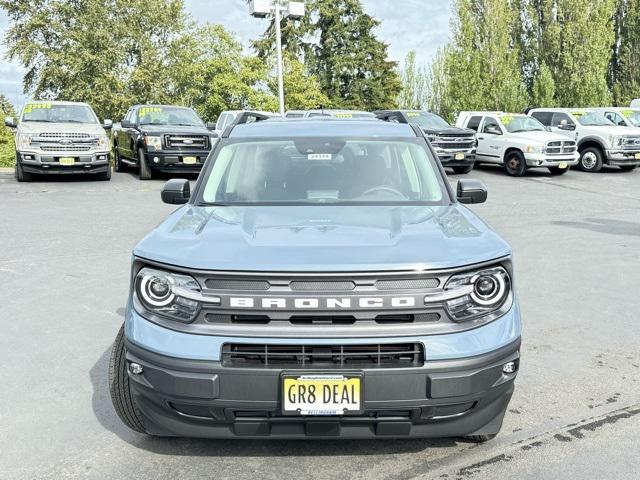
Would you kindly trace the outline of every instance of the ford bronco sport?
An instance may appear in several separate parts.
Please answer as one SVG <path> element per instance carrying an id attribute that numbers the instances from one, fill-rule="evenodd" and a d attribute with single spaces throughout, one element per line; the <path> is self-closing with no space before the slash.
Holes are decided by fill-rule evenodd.
<path id="1" fill-rule="evenodd" d="M 375 120 L 273 119 L 229 127 L 212 152 L 192 191 L 187 180 L 171 179 L 161 191 L 164 202 L 182 205 L 134 248 L 126 319 L 113 347 L 109 371 L 111 398 L 119 416 L 131 429 L 153 435 L 226 438 L 365 438 L 465 436 L 482 443 L 499 432 L 518 370 L 521 326 L 509 245 L 463 204 L 485 202 L 488 192 L 478 180 L 460 180 L 454 193 L 434 152 L 418 127 Z"/>

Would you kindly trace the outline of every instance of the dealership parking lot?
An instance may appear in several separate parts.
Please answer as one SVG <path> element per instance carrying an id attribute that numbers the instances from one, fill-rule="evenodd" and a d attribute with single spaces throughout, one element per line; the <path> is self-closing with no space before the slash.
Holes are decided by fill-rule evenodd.
<path id="1" fill-rule="evenodd" d="M 225 441 L 151 438 L 132 433 L 121 424 L 112 408 L 107 385 L 107 364 L 111 344 L 121 324 L 127 295 L 130 257 L 133 245 L 175 208 L 161 203 L 159 192 L 164 181 L 140 182 L 134 174 L 115 174 L 110 182 L 64 178 L 17 184 L 9 171 L 0 173 L 0 287 L 2 330 L 0 337 L 0 479 L 253 478 L 391 478 L 504 478 L 545 479 L 568 478 L 636 478 L 640 463 L 640 331 L 640 169 L 627 174 L 612 168 L 596 175 L 573 171 L 559 178 L 537 170 L 522 178 L 508 178 L 500 168 L 484 167 L 466 176 L 449 176 L 451 181 L 468 177 L 484 180 L 489 190 L 489 202 L 473 208 L 514 246 L 516 278 L 524 320 L 522 363 L 515 394 L 499 438 L 482 446 L 453 438 L 436 441 Z"/>

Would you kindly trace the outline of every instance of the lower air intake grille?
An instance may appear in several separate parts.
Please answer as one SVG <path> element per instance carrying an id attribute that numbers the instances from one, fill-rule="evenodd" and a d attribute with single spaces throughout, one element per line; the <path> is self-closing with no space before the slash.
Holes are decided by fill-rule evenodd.
<path id="1" fill-rule="evenodd" d="M 337 345 L 278 345 L 256 344 L 224 344 L 222 350 L 222 363 L 224 367 L 265 368 L 394 368 L 422 367 L 424 362 L 424 354 L 423 345 L 419 343 L 403 343 L 397 344 Z"/>

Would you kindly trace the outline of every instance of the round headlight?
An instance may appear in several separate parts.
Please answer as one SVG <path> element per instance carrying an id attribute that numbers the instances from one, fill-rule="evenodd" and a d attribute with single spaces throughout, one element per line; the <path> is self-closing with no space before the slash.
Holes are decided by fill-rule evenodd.
<path id="1" fill-rule="evenodd" d="M 504 279 L 502 275 L 482 275 L 475 280 L 474 285 L 474 289 L 472 295 L 474 301 L 481 305 L 491 305 L 501 300 L 506 290 L 506 287 Z"/>
<path id="2" fill-rule="evenodd" d="M 140 291 L 143 301 L 155 307 L 161 307 L 169 305 L 173 300 L 175 296 L 172 292 L 170 284 L 167 277 L 160 277 L 152 274 L 148 274 L 143 276 L 140 282 Z"/>

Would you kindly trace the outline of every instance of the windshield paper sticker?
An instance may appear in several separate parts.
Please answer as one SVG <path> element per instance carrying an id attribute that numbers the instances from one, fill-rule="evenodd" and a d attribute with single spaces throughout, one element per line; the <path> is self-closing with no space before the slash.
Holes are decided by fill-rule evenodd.
<path id="1" fill-rule="evenodd" d="M 162 112 L 162 108 L 158 107 L 144 107 L 139 109 L 139 115 L 140 117 L 144 117 L 150 114 L 151 113 L 158 113 Z"/>
<path id="2" fill-rule="evenodd" d="M 418 112 L 409 112 L 408 111 L 407 116 L 411 118 L 412 117 L 418 117 L 422 115 Z"/>
<path id="3" fill-rule="evenodd" d="M 307 157 L 308 160 L 312 160 L 331 161 L 332 159 L 332 154 L 317 153 L 315 154 L 309 154 Z"/>
<path id="4" fill-rule="evenodd" d="M 48 102 L 44 102 L 40 103 L 30 103 L 24 106 L 24 113 L 30 113 L 34 110 L 39 109 L 50 109 L 52 108 L 52 104 Z"/>
<path id="5" fill-rule="evenodd" d="M 353 115 L 350 113 L 336 113 L 335 116 L 337 118 L 353 118 Z"/>
<path id="6" fill-rule="evenodd" d="M 515 116 L 511 115 L 505 115 L 500 117 L 501 122 L 502 122 L 505 127 L 507 126 L 515 120 Z"/>
<path id="7" fill-rule="evenodd" d="M 586 112 L 584 111 L 572 111 L 571 114 L 577 118 L 579 118 L 578 119 L 586 114 Z"/>

